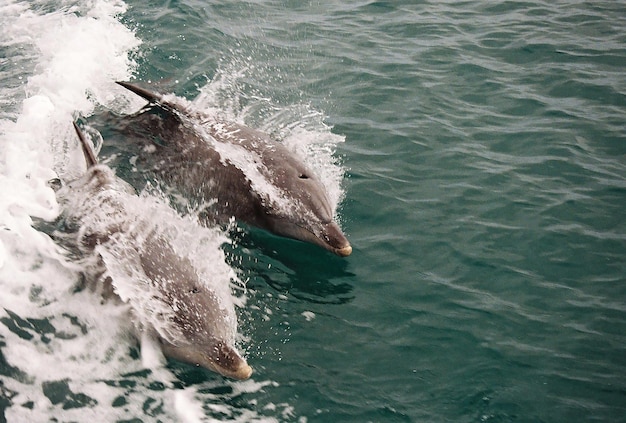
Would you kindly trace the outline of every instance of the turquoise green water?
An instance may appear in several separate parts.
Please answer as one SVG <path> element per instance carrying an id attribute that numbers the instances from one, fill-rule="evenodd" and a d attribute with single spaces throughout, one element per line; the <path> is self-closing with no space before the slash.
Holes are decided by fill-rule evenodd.
<path id="1" fill-rule="evenodd" d="M 239 392 L 227 383 L 208 392 L 235 410 L 252 410 L 279 421 L 338 422 L 505 422 L 626 421 L 626 190 L 626 8 L 622 2 L 472 1 L 455 2 L 367 1 L 203 1 L 131 2 L 121 20 L 144 41 L 136 55 L 138 80 L 164 81 L 177 94 L 191 98 L 217 74 L 233 75 L 223 92 L 231 92 L 239 111 L 250 106 L 247 123 L 255 127 L 274 110 L 317 110 L 335 134 L 346 137 L 336 150 L 347 170 L 339 216 L 355 251 L 345 260 L 315 248 L 252 230 L 238 234 L 232 262 L 248 279 L 249 300 L 240 322 L 255 380 L 273 382 L 257 391 Z M 218 376 L 171 364 L 182 386 L 198 385 Z M 209 416 L 227 419 L 218 409 L 207 407 Z"/>

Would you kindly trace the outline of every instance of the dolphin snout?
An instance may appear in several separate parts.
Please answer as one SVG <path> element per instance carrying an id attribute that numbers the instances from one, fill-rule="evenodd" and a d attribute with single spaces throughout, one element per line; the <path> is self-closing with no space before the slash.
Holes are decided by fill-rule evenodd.
<path id="1" fill-rule="evenodd" d="M 225 351 L 223 351 L 215 357 L 213 357 L 210 365 L 206 366 L 224 376 L 239 380 L 244 380 L 249 378 L 254 370 L 248 364 L 245 359 L 240 356 L 236 351 L 230 349 L 230 347 L 226 347 Z M 222 354 L 226 352 L 226 356 Z"/>
<path id="2" fill-rule="evenodd" d="M 244 358 L 232 347 L 222 341 L 219 341 L 210 348 L 204 353 L 208 353 L 210 363 L 208 367 L 213 367 L 213 369 L 224 376 L 240 380 L 248 379 L 252 373 L 252 369 Z"/>
<path id="3" fill-rule="evenodd" d="M 333 221 L 324 225 L 322 237 L 325 242 L 324 247 L 336 254 L 342 257 L 348 257 L 352 252 L 352 248 L 349 242 L 339 227 L 338 224 Z"/>
<path id="4" fill-rule="evenodd" d="M 167 357 L 191 364 L 203 367 L 227 377 L 239 380 L 243 380 L 249 378 L 253 371 L 244 358 L 239 354 L 235 348 L 220 340 L 211 340 L 208 344 L 202 343 L 192 343 L 176 346 L 161 338 L 161 347 L 164 354 Z"/>
<path id="5" fill-rule="evenodd" d="M 248 379 L 251 375 L 253 370 L 252 369 L 245 361 L 241 363 L 240 362 L 240 366 L 237 369 L 233 370 L 230 376 L 235 379 L 239 380 L 243 380 Z"/>
<path id="6" fill-rule="evenodd" d="M 350 255 L 352 253 L 352 249 L 351 245 L 350 245 L 345 246 L 345 247 L 335 250 L 336 254 L 342 257 L 346 257 Z"/>

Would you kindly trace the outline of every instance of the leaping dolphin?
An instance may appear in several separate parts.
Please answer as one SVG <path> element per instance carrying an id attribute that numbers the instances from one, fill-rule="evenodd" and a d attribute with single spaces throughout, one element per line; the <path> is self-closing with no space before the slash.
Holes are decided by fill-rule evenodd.
<path id="1" fill-rule="evenodd" d="M 165 230 L 169 229 L 172 221 L 159 225 L 152 221 L 153 216 L 143 210 L 135 211 L 130 206 L 137 197 L 133 187 L 116 177 L 109 167 L 97 163 L 97 159 L 81 130 L 74 122 L 88 166 L 87 173 L 57 190 L 57 198 L 62 206 L 65 226 L 76 233 L 75 242 L 82 251 L 99 254 L 113 280 L 113 290 L 115 295 L 131 306 L 140 330 L 155 336 L 165 356 L 204 367 L 225 376 L 237 379 L 247 379 L 253 373 L 251 368 L 233 345 L 236 327 L 236 316 L 232 301 L 224 301 L 210 285 L 201 280 L 196 269 L 188 258 L 176 252 Z M 170 219 L 181 218 L 171 209 Z"/>
<path id="2" fill-rule="evenodd" d="M 189 109 L 184 100 L 172 95 L 161 95 L 127 82 L 117 83 L 147 100 L 150 104 L 132 117 L 135 136 L 143 145 L 136 162 L 143 164 L 160 179 L 186 196 L 206 206 L 199 214 L 203 222 L 224 222 L 232 217 L 275 234 L 316 244 L 344 258 L 352 253 L 352 247 L 333 217 L 333 209 L 322 183 L 310 169 L 282 144 L 274 141 L 264 133 L 233 122 L 229 122 Z"/>

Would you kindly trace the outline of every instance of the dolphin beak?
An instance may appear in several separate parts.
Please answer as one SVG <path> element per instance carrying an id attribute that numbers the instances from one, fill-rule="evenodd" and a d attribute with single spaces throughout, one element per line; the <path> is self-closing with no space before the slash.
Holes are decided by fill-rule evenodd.
<path id="1" fill-rule="evenodd" d="M 238 363 L 228 363 L 224 364 L 217 361 L 213 361 L 209 363 L 204 362 L 196 363 L 196 364 L 206 368 L 222 375 L 226 377 L 238 380 L 244 380 L 249 378 L 253 372 L 252 367 L 248 365 L 246 361 L 239 356 Z"/>
<path id="2" fill-rule="evenodd" d="M 348 257 L 352 252 L 352 247 L 336 222 L 332 221 L 325 223 L 315 223 L 314 225 L 302 224 L 298 224 L 281 219 L 275 218 L 268 216 L 267 224 L 265 228 L 276 234 L 286 237 L 317 245 L 341 257 Z"/>
<path id="3" fill-rule="evenodd" d="M 339 256 L 346 257 L 352 253 L 352 248 L 349 242 L 339 227 L 338 224 L 333 221 L 323 226 L 322 236 L 320 237 L 321 245 L 325 248 Z"/>
<path id="4" fill-rule="evenodd" d="M 224 376 L 239 380 L 244 380 L 249 378 L 253 372 L 252 368 L 248 365 L 246 360 L 232 347 L 220 341 L 207 351 L 211 357 L 208 367 Z"/>
<path id="5" fill-rule="evenodd" d="M 207 344 L 189 344 L 176 346 L 160 338 L 161 344 L 161 348 L 165 356 L 170 358 L 205 368 L 227 377 L 239 380 L 244 380 L 249 378 L 254 370 L 249 366 L 247 362 L 235 349 L 224 342 L 219 340 L 212 340 Z"/>
<path id="6" fill-rule="evenodd" d="M 228 376 L 234 379 L 240 380 L 244 380 L 249 378 L 251 375 L 253 370 L 252 369 L 247 363 L 243 362 L 244 363 L 241 363 L 239 367 L 233 371 L 228 371 Z"/>

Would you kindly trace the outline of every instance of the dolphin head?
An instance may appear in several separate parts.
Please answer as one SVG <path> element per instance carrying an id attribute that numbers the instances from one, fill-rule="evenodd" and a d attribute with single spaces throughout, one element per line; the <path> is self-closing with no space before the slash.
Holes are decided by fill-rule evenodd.
<path id="1" fill-rule="evenodd" d="M 273 155 L 267 155 L 264 163 L 267 168 L 272 183 L 281 189 L 284 201 L 279 201 L 267 210 L 265 218 L 269 230 L 276 234 L 316 244 L 340 256 L 345 257 L 351 255 L 352 247 L 340 228 L 333 218 L 333 208 L 324 188 L 321 182 L 309 168 L 290 154 L 281 154 L 280 150 Z"/>
<path id="2" fill-rule="evenodd" d="M 157 328 L 162 351 L 166 357 L 199 366 L 233 379 L 246 379 L 252 374 L 252 369 L 232 345 L 236 328 L 236 316 L 233 304 L 225 301 L 212 287 L 201 280 L 189 259 L 178 255 L 165 236 L 151 235 L 140 250 L 139 258 L 143 270 L 153 283 L 152 300 L 161 302 L 161 307 L 167 313 L 155 313 L 153 317 L 160 321 L 158 327 L 167 328 L 162 334 Z M 159 310 L 159 306 L 155 304 L 155 310 Z"/>

